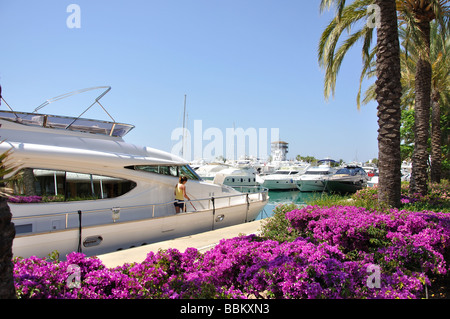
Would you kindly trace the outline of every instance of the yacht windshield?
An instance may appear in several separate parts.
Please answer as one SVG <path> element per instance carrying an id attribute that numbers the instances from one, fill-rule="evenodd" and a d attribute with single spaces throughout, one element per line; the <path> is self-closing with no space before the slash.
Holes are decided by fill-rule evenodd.
<path id="1" fill-rule="evenodd" d="M 358 174 L 364 174 L 364 172 L 361 168 L 357 167 L 353 168 L 344 168 L 340 169 L 335 173 L 338 174 L 342 174 L 354 176 Z"/>
<path id="2" fill-rule="evenodd" d="M 133 166 L 129 166 L 125 168 L 159 174 L 172 176 L 174 177 L 185 176 L 189 179 L 194 180 L 202 180 L 189 165 L 180 165 L 182 166 L 174 165 L 137 165 Z"/>

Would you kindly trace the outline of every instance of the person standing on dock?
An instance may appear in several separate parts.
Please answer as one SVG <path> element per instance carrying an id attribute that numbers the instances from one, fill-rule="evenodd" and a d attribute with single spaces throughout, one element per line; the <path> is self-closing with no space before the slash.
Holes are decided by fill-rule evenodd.
<path id="1" fill-rule="evenodd" d="M 187 177 L 183 176 L 180 176 L 178 184 L 175 187 L 175 193 L 174 191 L 175 196 L 175 200 L 174 204 L 175 206 L 176 214 L 180 213 L 180 208 L 182 208 L 184 212 L 185 210 L 186 212 L 186 206 L 184 200 L 184 198 L 190 200 L 186 193 L 186 187 Z"/>

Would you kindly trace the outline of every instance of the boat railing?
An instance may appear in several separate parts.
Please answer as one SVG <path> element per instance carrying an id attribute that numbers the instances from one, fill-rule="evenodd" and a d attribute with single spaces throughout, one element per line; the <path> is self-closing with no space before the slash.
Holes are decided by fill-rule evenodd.
<path id="1" fill-rule="evenodd" d="M 55 230 L 63 230 L 74 229 L 83 226 L 83 227 L 94 226 L 100 224 L 111 224 L 120 221 L 124 222 L 129 221 L 135 221 L 141 219 L 158 218 L 167 217 L 175 215 L 174 201 L 167 201 L 169 202 L 156 203 L 141 205 L 119 206 L 97 209 L 79 210 L 56 213 L 38 214 L 16 217 L 13 216 L 12 221 L 16 223 L 16 226 L 20 226 L 20 222 L 31 220 L 39 220 L 47 219 L 52 222 L 57 218 L 63 221 L 63 226 L 57 229 L 37 231 L 31 231 L 17 232 L 17 235 L 28 235 L 31 233 L 40 233 Z M 248 214 L 248 208 L 251 203 L 261 201 L 266 201 L 268 198 L 268 189 L 261 187 L 259 191 L 237 194 L 212 197 L 185 201 L 186 213 L 193 213 L 211 210 L 214 216 L 216 209 L 246 204 Z M 95 220 L 98 222 L 94 224 L 82 221 L 82 217 L 104 214 Z M 137 212 L 130 216 L 121 215 L 121 213 L 132 210 Z M 103 222 L 98 223 L 99 219 Z"/>

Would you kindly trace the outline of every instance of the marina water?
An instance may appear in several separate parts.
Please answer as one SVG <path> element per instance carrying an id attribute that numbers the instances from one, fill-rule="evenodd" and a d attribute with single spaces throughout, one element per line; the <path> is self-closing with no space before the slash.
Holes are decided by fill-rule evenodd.
<path id="1" fill-rule="evenodd" d="M 305 205 L 307 201 L 321 195 L 327 196 L 327 193 L 313 192 L 302 192 L 298 190 L 269 190 L 269 200 L 267 204 L 257 217 L 256 220 L 264 219 L 273 215 L 273 211 L 277 205 L 284 204 L 294 204 L 299 206 L 301 205 Z"/>

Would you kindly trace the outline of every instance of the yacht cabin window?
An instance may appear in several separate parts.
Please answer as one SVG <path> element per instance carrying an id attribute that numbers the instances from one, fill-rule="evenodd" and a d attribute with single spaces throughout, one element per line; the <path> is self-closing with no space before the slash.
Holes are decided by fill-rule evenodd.
<path id="1" fill-rule="evenodd" d="M 189 179 L 194 180 L 201 180 L 201 179 L 190 166 L 186 165 L 180 165 L 182 166 L 174 165 L 136 165 L 134 166 L 127 166 L 126 168 L 135 170 L 139 171 L 143 171 L 151 173 L 173 176 L 174 177 L 185 176 Z"/>
<path id="2" fill-rule="evenodd" d="M 304 175 L 327 175 L 331 173 L 328 171 L 306 171 Z"/>
<path id="3" fill-rule="evenodd" d="M 123 195 L 131 190 L 136 186 L 135 182 L 119 178 L 97 175 L 65 171 L 31 168 L 25 168 L 16 173 L 11 183 L 10 188 L 12 188 L 14 196 L 10 198 L 11 202 L 21 203 L 42 202 L 65 201 L 90 200 L 112 198 Z"/>

